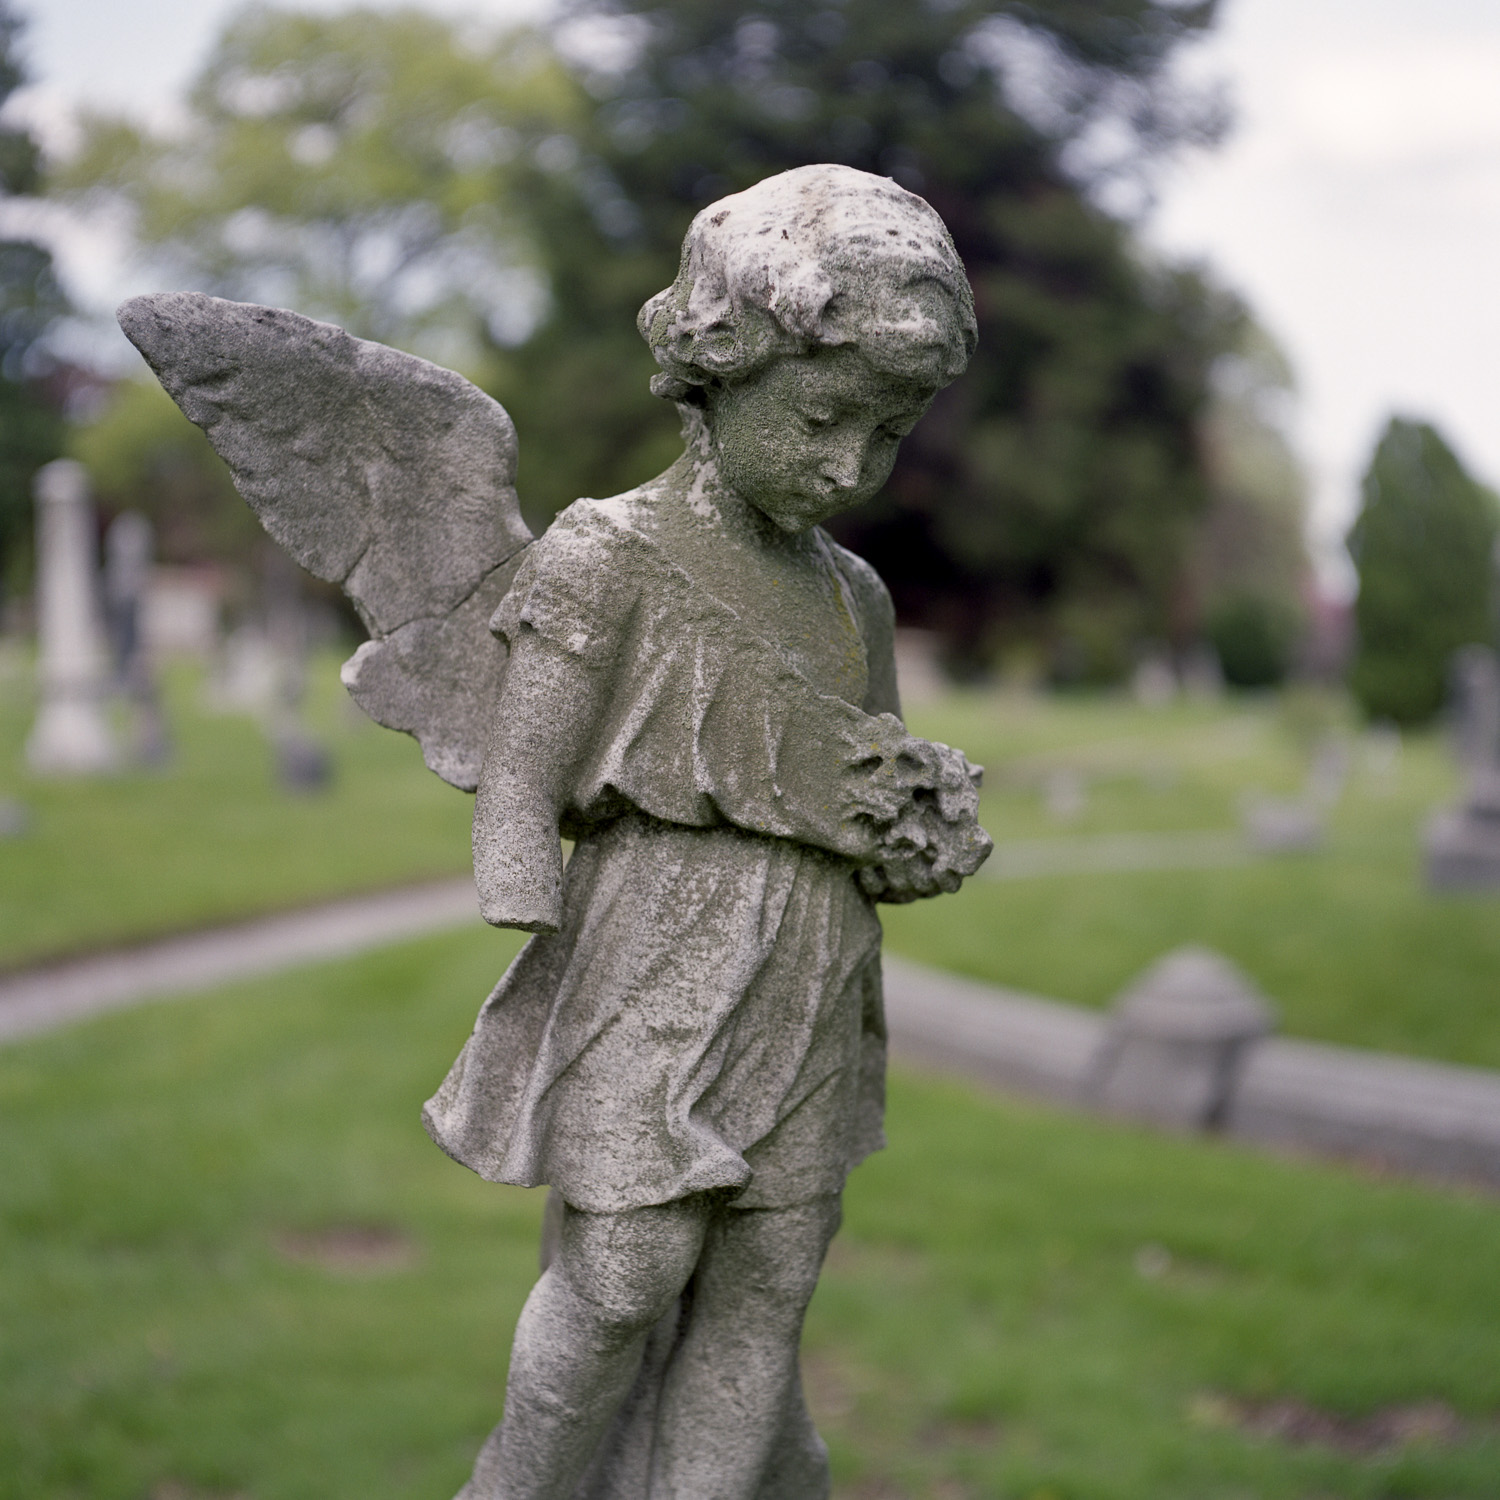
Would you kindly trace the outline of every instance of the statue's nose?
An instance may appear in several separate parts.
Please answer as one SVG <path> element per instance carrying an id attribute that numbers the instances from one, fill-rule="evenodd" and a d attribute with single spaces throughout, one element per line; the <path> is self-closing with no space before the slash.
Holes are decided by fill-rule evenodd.
<path id="1" fill-rule="evenodd" d="M 861 471 L 861 454 L 857 449 L 851 448 L 828 458 L 824 465 L 824 476 L 828 483 L 836 489 L 847 490 L 854 488 L 858 483 Z"/>

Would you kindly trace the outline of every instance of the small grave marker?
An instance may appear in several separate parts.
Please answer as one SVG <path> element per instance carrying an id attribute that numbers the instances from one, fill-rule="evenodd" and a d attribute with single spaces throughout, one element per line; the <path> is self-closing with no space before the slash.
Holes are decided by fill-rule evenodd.
<path id="1" fill-rule="evenodd" d="M 1205 947 L 1183 947 L 1159 960 L 1117 998 L 1092 1084 L 1094 1103 L 1102 1111 L 1180 1129 L 1211 1129 L 1222 1125 L 1239 1069 L 1251 1045 L 1273 1029 L 1274 1017 L 1268 1002 L 1236 966 Z"/>

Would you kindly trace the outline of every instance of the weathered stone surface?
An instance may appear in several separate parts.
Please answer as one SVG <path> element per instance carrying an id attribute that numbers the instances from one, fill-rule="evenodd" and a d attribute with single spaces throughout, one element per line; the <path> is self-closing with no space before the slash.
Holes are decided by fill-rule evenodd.
<path id="1" fill-rule="evenodd" d="M 898 1056 L 962 1072 L 992 1086 L 1077 1107 L 1085 1105 L 1106 1033 L 1107 1021 L 1093 1011 L 967 979 L 888 957 L 883 964 L 887 1022 L 891 1047 Z"/>
<path id="2" fill-rule="evenodd" d="M 341 584 L 371 631 L 372 641 L 351 671 L 356 698 L 373 719 L 416 735 L 431 769 L 461 788 L 473 791 L 505 655 L 485 630 L 500 568 L 530 540 L 513 491 L 517 450 L 511 420 L 500 406 L 457 374 L 294 313 L 189 293 L 169 293 L 133 298 L 118 310 L 121 326 L 188 417 L 202 427 L 266 529 L 308 572 Z M 462 692 L 434 695 L 428 683 L 464 683 Z M 372 660 L 388 649 L 395 660 L 385 665 Z"/>
<path id="3" fill-rule="evenodd" d="M 680 406 L 686 451 L 666 473 L 624 496 L 576 502 L 530 547 L 513 506 L 509 421 L 457 377 L 286 313 L 185 297 L 138 299 L 121 320 L 188 414 L 204 426 L 267 526 L 306 567 L 345 584 L 376 636 L 348 667 L 350 689 L 378 720 L 417 733 L 431 766 L 457 785 L 477 784 L 474 866 L 485 919 L 536 933 L 482 1010 L 472 1038 L 424 1115 L 443 1149 L 493 1181 L 551 1186 L 559 1196 L 549 1260 L 516 1329 L 504 1419 L 480 1454 L 466 1500 L 621 1500 L 712 1495 L 808 1500 L 828 1494 L 827 1462 L 797 1384 L 797 1343 L 849 1169 L 880 1143 L 885 1039 L 875 904 L 955 891 L 991 847 L 976 818 L 978 772 L 958 751 L 910 736 L 898 716 L 890 598 L 870 568 L 832 543 L 817 523 L 872 497 L 887 478 L 901 438 L 966 362 L 976 336 L 971 294 L 947 231 L 928 205 L 884 178 L 826 165 L 787 173 L 709 207 L 692 223 L 677 282 L 643 308 L 640 325 L 662 369 L 652 389 Z"/>
<path id="4" fill-rule="evenodd" d="M 1255 1045 L 1246 1058 L 1226 1114 L 1225 1129 L 1235 1137 L 1301 1151 L 1347 1157 L 1438 1178 L 1481 1182 L 1500 1188 L 1500 1075 L 1492 1071 L 1279 1038 Z"/>
<path id="5" fill-rule="evenodd" d="M 1096 1105 L 1107 1112 L 1180 1128 L 1204 1128 L 1222 1124 L 1247 1047 L 1271 1029 L 1273 1016 L 1263 997 L 1237 968 L 1211 950 L 1186 946 L 1167 955 L 1124 991 L 1114 1004 L 1109 1033 L 1099 1057 L 1092 1093 Z"/>
<path id="6" fill-rule="evenodd" d="M 419 738 L 427 766 L 452 785 L 471 791 L 478 783 L 484 744 L 505 664 L 505 646 L 489 635 L 488 624 L 515 575 L 524 551 L 493 568 L 458 607 L 446 615 L 413 619 L 381 639 L 365 642 L 342 667 L 342 681 L 355 700 L 376 722 Z"/>

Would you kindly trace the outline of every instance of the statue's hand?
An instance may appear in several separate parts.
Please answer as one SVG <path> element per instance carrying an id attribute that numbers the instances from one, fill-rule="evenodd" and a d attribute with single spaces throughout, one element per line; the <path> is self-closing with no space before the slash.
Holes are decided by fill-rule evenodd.
<path id="1" fill-rule="evenodd" d="M 862 889 L 875 900 L 901 903 L 956 891 L 964 878 L 977 872 L 994 845 L 977 820 L 979 784 L 983 769 L 968 762 L 961 752 L 936 742 L 912 741 L 920 750 L 926 784 L 913 789 L 907 809 L 882 835 L 876 861 L 858 873 Z"/>

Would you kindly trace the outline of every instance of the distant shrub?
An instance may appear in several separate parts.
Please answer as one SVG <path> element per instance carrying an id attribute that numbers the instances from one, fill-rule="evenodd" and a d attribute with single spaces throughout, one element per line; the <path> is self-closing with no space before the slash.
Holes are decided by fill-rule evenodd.
<path id="1" fill-rule="evenodd" d="M 1048 645 L 1046 678 L 1051 686 L 1060 690 L 1109 688 L 1126 682 L 1134 663 L 1137 620 L 1128 603 L 1117 599 L 1074 603 L 1059 610 L 1059 627 Z"/>
<path id="2" fill-rule="evenodd" d="M 1302 623 L 1296 612 L 1284 602 L 1252 594 L 1242 594 L 1226 599 L 1211 610 L 1206 623 L 1209 641 L 1217 654 L 1225 683 L 1233 688 L 1252 689 L 1274 686 L 1284 681 L 1290 670 Z"/>
<path id="3" fill-rule="evenodd" d="M 1415 725 L 1431 718 L 1443 705 L 1452 653 L 1467 643 L 1488 643 L 1492 636 L 1493 549 L 1499 515 L 1494 495 L 1469 476 L 1437 431 L 1428 424 L 1392 418 L 1381 437 L 1363 482 L 1363 505 L 1347 542 L 1360 579 L 1355 612 L 1357 643 L 1349 685 L 1368 717 Z"/>

